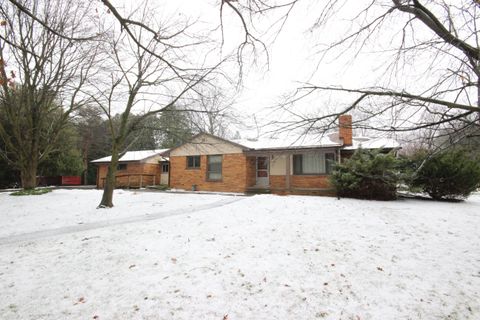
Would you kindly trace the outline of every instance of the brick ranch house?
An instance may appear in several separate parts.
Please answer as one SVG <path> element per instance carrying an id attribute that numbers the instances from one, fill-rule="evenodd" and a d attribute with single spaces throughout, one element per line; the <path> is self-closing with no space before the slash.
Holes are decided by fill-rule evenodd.
<path id="1" fill-rule="evenodd" d="M 195 136 L 189 142 L 170 150 L 170 187 L 179 189 L 230 192 L 268 192 L 280 194 L 301 194 L 334 195 L 334 191 L 329 182 L 329 176 L 334 162 L 339 162 L 343 158 L 351 156 L 355 150 L 361 147 L 367 149 L 375 149 L 380 148 L 387 151 L 398 148 L 400 144 L 396 140 L 381 138 L 353 137 L 352 132 L 352 119 L 350 115 L 342 115 L 339 119 L 339 131 L 323 137 L 302 136 L 248 140 L 227 140 L 210 134 L 202 133 Z"/>
<path id="2" fill-rule="evenodd" d="M 159 149 L 157 150 L 127 151 L 119 160 L 116 175 L 116 187 L 129 187 L 140 188 L 147 185 L 164 184 L 169 185 L 169 176 L 170 166 L 168 156 L 169 149 Z M 97 175 L 96 184 L 97 188 L 103 188 L 104 186 L 109 164 L 111 160 L 111 156 L 106 157 L 91 161 L 93 163 L 97 165 Z"/>

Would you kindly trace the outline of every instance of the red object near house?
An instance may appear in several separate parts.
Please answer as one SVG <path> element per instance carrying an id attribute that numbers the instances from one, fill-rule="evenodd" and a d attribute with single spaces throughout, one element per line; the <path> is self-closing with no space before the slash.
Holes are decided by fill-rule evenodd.
<path id="1" fill-rule="evenodd" d="M 81 185 L 81 177 L 79 176 L 61 176 L 61 185 Z"/>
<path id="2" fill-rule="evenodd" d="M 37 185 L 42 186 L 66 186 L 77 185 L 81 185 L 81 176 L 50 176 L 44 177 L 46 176 L 40 176 L 42 177 L 37 177 Z"/>

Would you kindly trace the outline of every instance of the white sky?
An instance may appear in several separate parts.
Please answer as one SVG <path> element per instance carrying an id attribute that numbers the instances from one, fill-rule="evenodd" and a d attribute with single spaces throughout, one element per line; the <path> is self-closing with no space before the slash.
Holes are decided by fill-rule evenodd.
<path id="1" fill-rule="evenodd" d="M 282 96 L 290 92 L 297 87 L 299 83 L 309 80 L 317 64 L 318 58 L 314 52 L 319 49 L 312 46 L 312 41 L 318 42 L 316 34 L 308 31 L 317 18 L 317 14 L 307 14 L 313 12 L 319 12 L 321 4 L 313 5 L 311 1 L 303 1 L 296 6 L 283 29 L 274 40 L 272 38 L 278 34 L 267 29 L 272 22 L 266 21 L 254 21 L 258 29 L 251 31 L 264 41 L 268 48 L 269 64 L 266 63 L 266 55 L 262 53 L 257 54 L 258 61 L 256 65 L 249 66 L 249 60 L 245 59 L 246 73 L 243 84 L 243 89 L 237 101 L 236 108 L 243 113 L 256 114 L 257 118 L 265 117 L 265 112 L 270 119 L 272 115 L 270 107 L 275 106 L 277 102 L 282 100 Z M 220 23 L 218 1 L 206 0 L 174 0 L 168 2 L 170 11 L 186 15 L 197 16 L 213 29 Z M 322 81 L 326 80 L 330 84 L 339 84 L 354 85 L 359 84 L 358 80 L 363 78 L 352 77 L 345 69 L 344 62 L 333 61 L 335 62 L 321 65 L 316 75 L 316 79 Z M 239 19 L 225 5 L 224 18 L 225 42 L 223 51 L 227 53 L 236 48 L 242 39 L 243 35 Z M 340 27 L 345 27 L 339 22 L 330 28 L 334 31 Z M 368 65 L 364 64 L 360 67 L 354 66 L 357 70 L 368 69 Z M 333 40 L 335 32 L 331 32 L 331 37 Z M 353 14 L 356 7 L 352 7 Z M 360 70 L 355 74 L 362 74 Z M 328 42 L 330 39 L 321 39 Z M 269 15 L 270 21 L 274 19 Z M 304 105 L 304 109 L 309 107 Z M 314 106 L 315 111 L 318 106 Z"/>
<path id="2" fill-rule="evenodd" d="M 256 57 L 257 63 L 245 56 L 245 73 L 242 90 L 238 95 L 235 106 L 239 113 L 246 117 L 247 122 L 252 123 L 253 114 L 261 124 L 278 117 L 286 117 L 278 111 L 272 111 L 274 106 L 303 82 L 310 81 L 314 84 L 358 88 L 379 85 L 387 85 L 394 88 L 407 88 L 411 91 L 421 91 L 430 78 L 435 76 L 436 69 L 428 65 L 433 61 L 440 67 L 449 61 L 435 60 L 430 56 L 414 57 L 404 63 L 404 70 L 399 71 L 403 76 L 382 77 L 384 69 L 392 52 L 379 52 L 392 47 L 392 43 L 398 40 L 401 35 L 397 30 L 407 16 L 403 15 L 382 27 L 382 33 L 367 43 L 361 54 L 354 57 L 355 50 L 344 51 L 341 47 L 319 63 L 318 51 L 322 48 L 319 44 L 328 44 L 340 38 L 348 29 L 355 30 L 359 25 L 351 25 L 351 18 L 359 12 L 359 8 L 363 8 L 367 0 L 350 1 L 321 29 L 309 30 L 317 18 L 324 1 L 301 1 L 293 10 L 283 29 L 274 40 L 275 29 L 268 29 L 275 16 L 261 17 L 253 22 L 257 29 L 250 31 L 263 40 L 268 47 L 269 65 L 266 64 L 266 55 L 260 52 Z M 166 0 L 161 2 L 151 1 L 150 4 L 158 7 L 160 13 L 159 20 L 177 16 L 184 16 L 199 20 L 198 30 L 212 30 L 212 36 L 218 40 L 220 36 L 219 23 L 220 23 L 219 0 Z M 324 92 L 301 101 L 293 109 L 306 114 L 324 114 L 344 107 L 346 103 L 352 102 L 352 96 L 329 94 Z M 243 32 L 239 18 L 225 5 L 224 18 L 224 44 L 221 51 L 225 55 L 236 49 L 243 37 Z M 423 27 L 416 31 L 416 36 L 426 35 L 428 31 Z M 387 8 L 378 7 L 373 13 L 383 12 Z M 233 64 L 230 74 L 235 75 L 236 68 Z M 224 90 L 234 90 L 235 88 L 226 86 Z M 201 54 L 199 59 L 205 58 Z"/>

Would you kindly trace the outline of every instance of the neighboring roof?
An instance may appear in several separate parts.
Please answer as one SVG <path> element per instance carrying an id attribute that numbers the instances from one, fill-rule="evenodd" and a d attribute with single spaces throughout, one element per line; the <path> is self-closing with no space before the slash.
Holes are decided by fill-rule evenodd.
<path id="1" fill-rule="evenodd" d="M 273 149 L 277 150 L 290 149 L 317 148 L 336 147 L 340 147 L 343 145 L 341 140 L 338 138 L 338 134 L 331 134 L 322 136 L 320 135 L 304 135 L 290 134 L 286 133 L 277 137 L 263 137 L 256 139 L 243 139 L 231 140 L 234 142 L 255 150 L 269 150 Z"/>
<path id="2" fill-rule="evenodd" d="M 367 149 L 396 149 L 400 148 L 399 142 L 393 139 L 387 138 L 381 138 L 375 137 L 377 138 L 367 137 L 353 137 L 353 142 L 352 146 L 347 146 L 342 149 L 347 150 L 355 150 L 360 148 Z"/>
<path id="3" fill-rule="evenodd" d="M 152 157 L 165 154 L 170 150 L 168 149 L 157 149 L 155 150 L 149 150 L 133 151 L 129 151 L 124 154 L 119 160 L 121 162 L 140 161 L 145 160 Z M 111 156 L 107 156 L 102 158 L 91 161 L 93 163 L 107 163 L 111 161 Z M 164 161 L 168 161 L 168 157 L 163 157 L 159 160 Z"/>

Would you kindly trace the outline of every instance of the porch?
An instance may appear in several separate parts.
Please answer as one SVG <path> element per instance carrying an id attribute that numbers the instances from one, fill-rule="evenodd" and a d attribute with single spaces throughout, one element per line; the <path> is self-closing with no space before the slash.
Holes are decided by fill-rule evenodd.
<path id="1" fill-rule="evenodd" d="M 246 189 L 246 193 L 264 193 L 287 194 L 322 195 L 335 196 L 335 190 L 331 185 L 329 180 L 331 168 L 336 161 L 340 161 L 340 155 L 338 149 L 332 149 L 323 148 L 321 149 L 309 149 L 254 151 L 247 152 L 247 156 L 254 167 L 247 172 L 251 175 L 247 180 L 251 182 Z"/>

